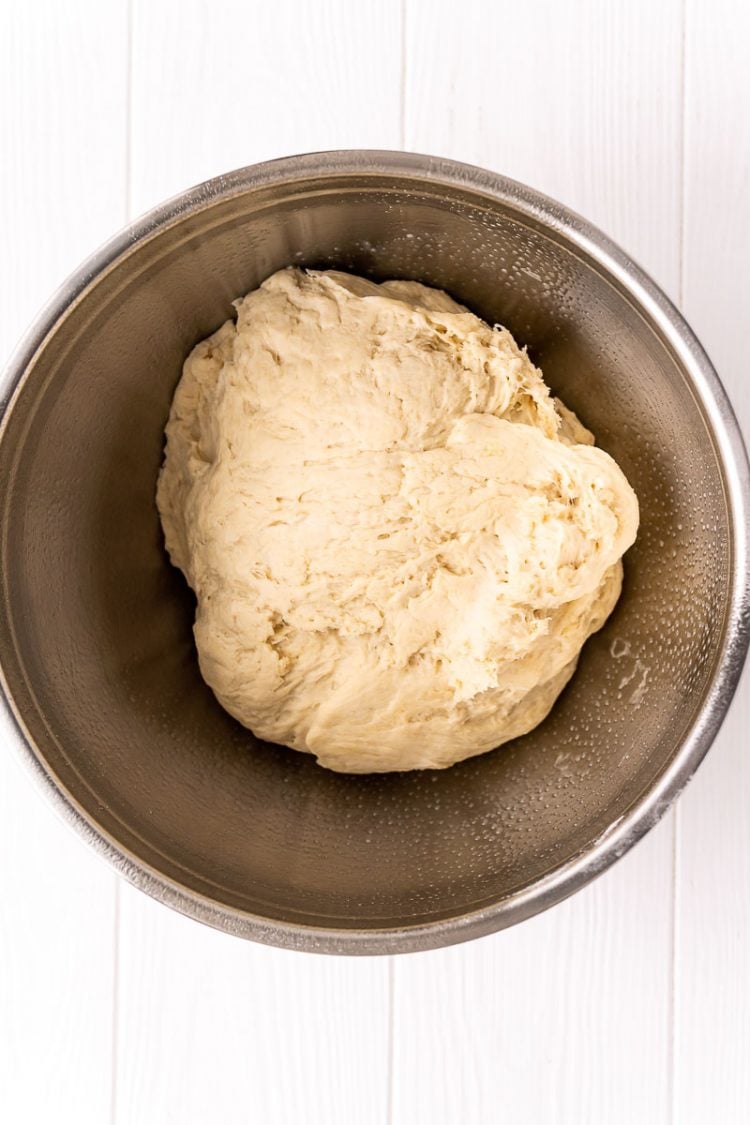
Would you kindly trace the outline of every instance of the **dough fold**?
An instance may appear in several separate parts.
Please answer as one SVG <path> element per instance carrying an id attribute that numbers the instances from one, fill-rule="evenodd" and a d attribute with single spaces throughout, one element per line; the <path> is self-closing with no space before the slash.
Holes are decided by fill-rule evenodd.
<path id="1" fill-rule="evenodd" d="M 570 411 L 550 394 L 540 373 L 506 330 L 486 324 L 443 293 L 414 282 L 389 281 L 379 285 L 344 273 L 281 270 L 236 304 L 237 315 L 190 353 L 172 403 L 157 501 L 169 554 L 197 595 L 195 637 L 202 674 L 224 707 L 260 738 L 315 754 L 321 765 L 349 773 L 445 767 L 526 733 L 543 719 L 573 672 L 582 644 L 606 621 L 621 591 L 621 557 L 634 540 L 638 524 L 638 500 L 620 469 Z"/>

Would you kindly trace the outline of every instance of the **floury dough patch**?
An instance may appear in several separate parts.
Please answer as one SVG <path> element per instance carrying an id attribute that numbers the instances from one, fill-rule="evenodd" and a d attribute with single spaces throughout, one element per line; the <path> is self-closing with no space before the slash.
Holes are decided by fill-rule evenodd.
<path id="1" fill-rule="evenodd" d="M 636 537 L 638 502 L 624 475 L 572 413 L 550 395 L 541 375 L 506 330 L 490 327 L 440 292 L 413 282 L 391 281 L 379 285 L 342 273 L 287 269 L 238 302 L 236 315 L 189 355 L 172 405 L 157 498 L 169 553 L 198 596 L 195 635 L 202 673 L 224 707 L 261 738 L 315 754 L 321 765 L 347 773 L 445 767 L 528 732 L 544 718 L 572 674 L 585 638 L 602 626 L 620 594 L 623 554 Z"/>

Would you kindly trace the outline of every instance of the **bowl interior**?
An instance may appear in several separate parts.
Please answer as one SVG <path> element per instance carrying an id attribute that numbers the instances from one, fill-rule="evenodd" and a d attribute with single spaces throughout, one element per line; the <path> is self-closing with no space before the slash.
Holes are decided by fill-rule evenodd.
<path id="1" fill-rule="evenodd" d="M 730 574 L 730 523 L 720 464 L 708 425 L 673 353 L 646 314 L 566 233 L 457 183 L 441 186 L 407 174 L 364 172 L 261 185 L 207 203 L 136 243 L 93 281 L 53 329 L 28 368 L 0 442 L 0 477 L 8 483 L 4 493 L 0 652 L 10 695 L 43 761 L 88 818 L 145 866 L 225 907 L 278 922 L 346 930 L 419 925 L 485 907 L 529 885 L 589 847 L 665 769 L 702 702 L 722 640 Z M 165 421 L 183 359 L 192 346 L 232 314 L 231 302 L 280 267 L 295 263 L 352 270 L 375 278 L 406 277 L 444 288 L 486 319 L 507 325 L 541 366 L 548 382 L 581 417 L 626 472 L 641 501 L 639 540 L 627 556 L 624 596 L 604 630 L 587 644 L 575 678 L 542 727 L 511 745 L 443 772 L 348 777 L 323 771 L 307 756 L 260 743 L 221 709 L 199 675 L 192 638 L 193 597 L 165 555 L 153 496 Z"/>

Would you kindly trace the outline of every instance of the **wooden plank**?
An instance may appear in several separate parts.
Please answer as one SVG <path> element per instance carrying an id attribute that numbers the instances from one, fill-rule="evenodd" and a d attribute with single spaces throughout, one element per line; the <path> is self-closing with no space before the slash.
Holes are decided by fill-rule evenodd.
<path id="1" fill-rule="evenodd" d="M 518 4 L 464 0 L 458 20 L 450 0 L 407 0 L 405 147 L 476 163 L 522 181 L 560 200 L 603 228 L 642 263 L 673 296 L 677 294 L 681 129 L 681 0 L 600 3 L 596 0 L 578 0 L 575 5 L 539 0 Z"/>
<path id="2" fill-rule="evenodd" d="M 668 819 L 606 876 L 560 906 L 517 927 L 466 946 L 395 961 L 394 1062 L 394 1125 L 452 1125 L 459 1120 L 478 1125 L 554 1123 L 558 1125 L 664 1123 L 669 1120 L 670 911 L 672 826 Z"/>
<path id="3" fill-rule="evenodd" d="M 39 0 L 34 5 L 0 4 L 0 132 L 3 160 L 0 193 L 3 221 L 0 225 L 0 253 L 4 267 L 0 308 L 0 347 L 5 357 L 40 307 L 74 267 L 125 223 L 125 124 L 127 113 L 127 0 L 118 0 L 105 6 L 93 0 L 79 0 L 73 12 L 64 12 L 54 0 Z"/>
<path id="4" fill-rule="evenodd" d="M 670 1112 L 673 823 L 671 816 L 631 855 L 596 884 L 547 915 L 471 946 L 395 963 L 394 1122 L 398 1125 L 474 1122 L 667 1122 Z M 660 5 L 582 2 L 574 8 L 551 1 L 488 6 L 477 0 L 463 2 L 458 20 L 454 4 L 409 0 L 407 12 L 405 139 L 408 148 L 454 156 L 495 169 L 544 190 L 594 220 L 633 253 L 673 295 L 679 286 L 682 12 L 678 0 Z"/>
<path id="5" fill-rule="evenodd" d="M 13 732 L 5 722 L 0 728 L 0 944 L 0 1097 L 3 1119 L 25 1125 L 45 1121 L 98 1125 L 109 1118 L 111 1101 L 116 876 L 78 841 L 39 797 L 12 757 Z M 7 355 L 37 309 L 77 262 L 125 221 L 126 4 L 101 5 L 91 0 L 78 3 L 73 13 L 51 0 L 0 6 L 0 130 L 3 174 L 0 178 L 0 253 L 4 266 L 0 289 L 0 353 Z"/>
<path id="6" fill-rule="evenodd" d="M 215 1121 L 227 1125 L 306 1123 L 382 1125 L 387 1119 L 388 1083 L 388 960 L 323 957 L 265 948 L 211 930 L 163 908 L 128 887 L 123 887 L 122 906 L 118 1095 L 118 1121 L 152 1125 Z"/>
<path id="7" fill-rule="evenodd" d="M 718 740 L 680 803 L 677 939 L 676 1122 L 698 1125 L 710 1120 L 733 1125 L 750 1120 L 750 943 L 747 936 L 750 913 L 750 762 L 747 751 L 747 732 L 750 726 L 750 682 L 746 674 Z M 707 348 L 732 399 L 745 435 L 750 434 L 750 387 L 745 356 L 746 305 L 750 284 L 750 131 L 750 95 L 746 51 L 750 28 L 750 8 L 727 1 L 688 0 L 686 15 L 684 301 L 686 314 Z"/>
<path id="8" fill-rule="evenodd" d="M 387 1118 L 389 1049 L 389 966 L 386 960 L 342 960 L 298 955 L 250 945 L 187 921 L 125 888 L 120 936 L 121 973 L 118 1038 L 117 1120 L 139 1124 L 200 1121 L 238 1122 L 383 1123 Z M 222 2 L 209 5 L 168 0 L 157 5 L 136 0 L 133 19 L 132 202 L 134 214 L 176 191 L 235 166 L 297 151 L 357 145 L 397 147 L 400 127 L 401 4 L 336 0 L 315 4 Z"/>
<path id="9" fill-rule="evenodd" d="M 322 2 L 221 0 L 208 5 L 200 0 L 164 0 L 160 5 L 134 0 L 132 196 L 136 214 L 178 191 L 223 172 L 255 162 L 300 152 L 349 147 L 395 148 L 400 146 L 402 14 L 400 0 L 326 0 Z"/>

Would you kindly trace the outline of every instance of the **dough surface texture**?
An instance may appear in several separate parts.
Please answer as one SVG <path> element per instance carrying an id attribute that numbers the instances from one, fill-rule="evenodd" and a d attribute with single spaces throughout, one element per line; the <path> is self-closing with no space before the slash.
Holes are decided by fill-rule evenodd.
<path id="1" fill-rule="evenodd" d="M 638 500 L 620 469 L 570 411 L 552 397 L 539 372 L 505 329 L 491 327 L 439 291 L 401 280 L 377 284 L 343 273 L 286 269 L 236 303 L 237 315 L 190 353 L 173 399 L 157 499 L 169 554 L 197 595 L 195 637 L 202 674 L 223 706 L 260 738 L 314 754 L 322 766 L 349 773 L 445 767 L 526 733 L 542 720 L 573 673 L 582 644 L 610 615 L 621 590 L 621 557 L 634 540 L 638 524 Z"/>

